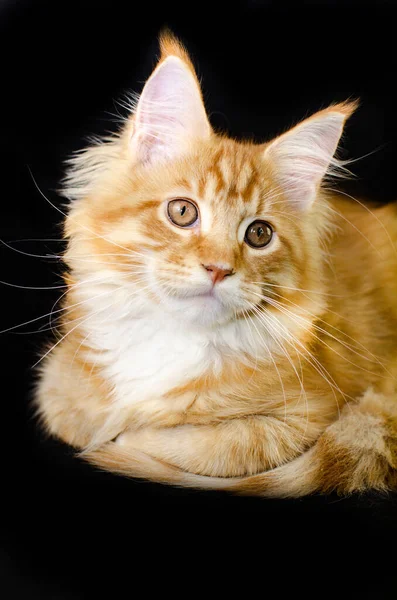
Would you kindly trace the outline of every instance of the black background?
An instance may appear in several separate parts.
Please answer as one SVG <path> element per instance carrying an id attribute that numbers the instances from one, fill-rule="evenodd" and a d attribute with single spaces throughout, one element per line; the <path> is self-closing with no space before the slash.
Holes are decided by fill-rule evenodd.
<path id="1" fill-rule="evenodd" d="M 264 2 L 161 2 L 0 0 L 0 228 L 0 238 L 14 248 L 0 244 L 0 331 L 47 314 L 63 290 L 24 289 L 7 285 L 40 287 L 60 285 L 60 265 L 52 256 L 63 250 L 59 239 L 63 205 L 55 190 L 63 173 L 63 160 L 84 144 L 84 135 L 114 130 L 124 109 L 117 102 L 126 90 L 140 91 L 156 60 L 158 31 L 166 24 L 186 43 L 202 78 L 207 108 L 214 126 L 227 130 L 230 135 L 265 141 L 328 103 L 360 97 L 361 107 L 349 123 L 344 141 L 344 156 L 357 158 L 372 153 L 353 165 L 356 179 L 343 186 L 346 193 L 383 202 L 396 201 L 397 122 L 395 2 Z M 220 594 L 242 585 L 247 596 L 255 585 L 261 595 L 322 598 L 335 593 L 342 598 L 395 598 L 397 497 L 372 494 L 346 499 L 316 497 L 293 501 L 273 501 L 175 489 L 143 482 L 134 482 L 97 471 L 74 458 L 68 447 L 42 437 L 30 415 L 29 396 L 33 380 L 32 366 L 48 333 L 48 317 L 1 335 L 1 509 L 0 550 L 4 598 L 57 598 L 126 597 L 152 593 L 157 583 L 166 591 L 197 592 L 199 587 L 215 593 L 215 581 Z M 50 205 L 35 187 L 34 181 L 56 208 Z"/>

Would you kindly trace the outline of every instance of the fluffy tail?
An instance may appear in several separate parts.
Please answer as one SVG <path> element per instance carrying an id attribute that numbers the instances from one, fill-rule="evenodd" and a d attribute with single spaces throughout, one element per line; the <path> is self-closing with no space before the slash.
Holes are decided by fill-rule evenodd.
<path id="1" fill-rule="evenodd" d="M 82 454 L 92 463 L 100 467 L 129 477 L 143 478 L 158 482 L 200 489 L 225 490 L 240 494 L 270 497 L 299 497 L 315 492 L 327 493 L 334 491 L 344 494 L 371 489 L 384 491 L 397 489 L 397 407 L 396 396 L 384 396 L 369 389 L 357 404 L 346 406 L 339 419 L 329 426 L 310 449 L 290 462 L 268 471 L 255 475 L 235 478 L 207 477 L 183 471 L 171 465 L 153 458 L 137 450 L 127 449 L 111 442 L 98 449 Z"/>
<path id="2" fill-rule="evenodd" d="M 263 473 L 242 477 L 233 477 L 227 478 L 203 476 L 183 471 L 169 464 L 153 458 L 143 452 L 132 449 L 126 450 L 113 442 L 109 442 L 104 446 L 96 450 L 81 454 L 83 458 L 102 469 L 133 478 L 142 478 L 157 482 L 179 486 L 209 490 L 223 490 L 245 495 L 257 495 L 265 497 L 297 497 L 306 495 L 316 491 L 320 465 L 314 447 L 289 463 Z"/>

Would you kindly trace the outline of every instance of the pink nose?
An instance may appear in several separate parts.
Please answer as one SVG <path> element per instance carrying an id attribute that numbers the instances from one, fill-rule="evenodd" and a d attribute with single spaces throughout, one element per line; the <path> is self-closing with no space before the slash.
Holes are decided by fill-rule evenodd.
<path id="1" fill-rule="evenodd" d="M 221 282 L 226 276 L 230 276 L 233 272 L 232 269 L 226 269 L 218 267 L 214 265 L 203 265 L 203 266 L 207 271 L 214 285 L 218 282 Z"/>

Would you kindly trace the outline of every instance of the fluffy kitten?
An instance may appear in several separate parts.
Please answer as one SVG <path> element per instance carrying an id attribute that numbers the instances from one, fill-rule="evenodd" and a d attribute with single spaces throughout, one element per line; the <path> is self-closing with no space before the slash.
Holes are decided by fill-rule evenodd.
<path id="1" fill-rule="evenodd" d="M 168 33 L 161 37 L 161 58 L 120 134 L 90 147 L 72 160 L 64 194 L 71 200 L 64 231 L 69 244 L 64 258 L 68 269 L 60 338 L 44 360 L 35 400 L 47 431 L 82 451 L 82 455 L 99 466 L 125 475 L 181 485 L 272 496 L 298 496 L 316 491 L 345 493 L 369 488 L 390 489 L 397 487 L 397 269 L 397 216 L 396 205 L 370 209 L 320 187 L 326 176 L 344 171 L 334 155 L 345 121 L 356 107 L 351 103 L 337 104 L 319 112 L 271 142 L 257 145 L 216 134 L 208 121 L 195 71 L 185 49 Z"/>

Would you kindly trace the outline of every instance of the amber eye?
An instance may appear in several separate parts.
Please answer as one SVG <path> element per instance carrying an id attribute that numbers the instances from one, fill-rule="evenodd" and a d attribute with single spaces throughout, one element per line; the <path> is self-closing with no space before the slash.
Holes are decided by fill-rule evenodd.
<path id="1" fill-rule="evenodd" d="M 174 199 L 169 202 L 167 210 L 170 220 L 176 225 L 180 227 L 187 227 L 193 225 L 197 221 L 198 217 L 198 211 L 197 207 L 193 203 L 188 200 L 184 199 Z"/>
<path id="2" fill-rule="evenodd" d="M 266 246 L 271 241 L 273 234 L 273 230 L 269 223 L 261 220 L 257 220 L 250 224 L 247 229 L 245 233 L 244 241 L 250 246 L 254 248 L 262 248 Z"/>

